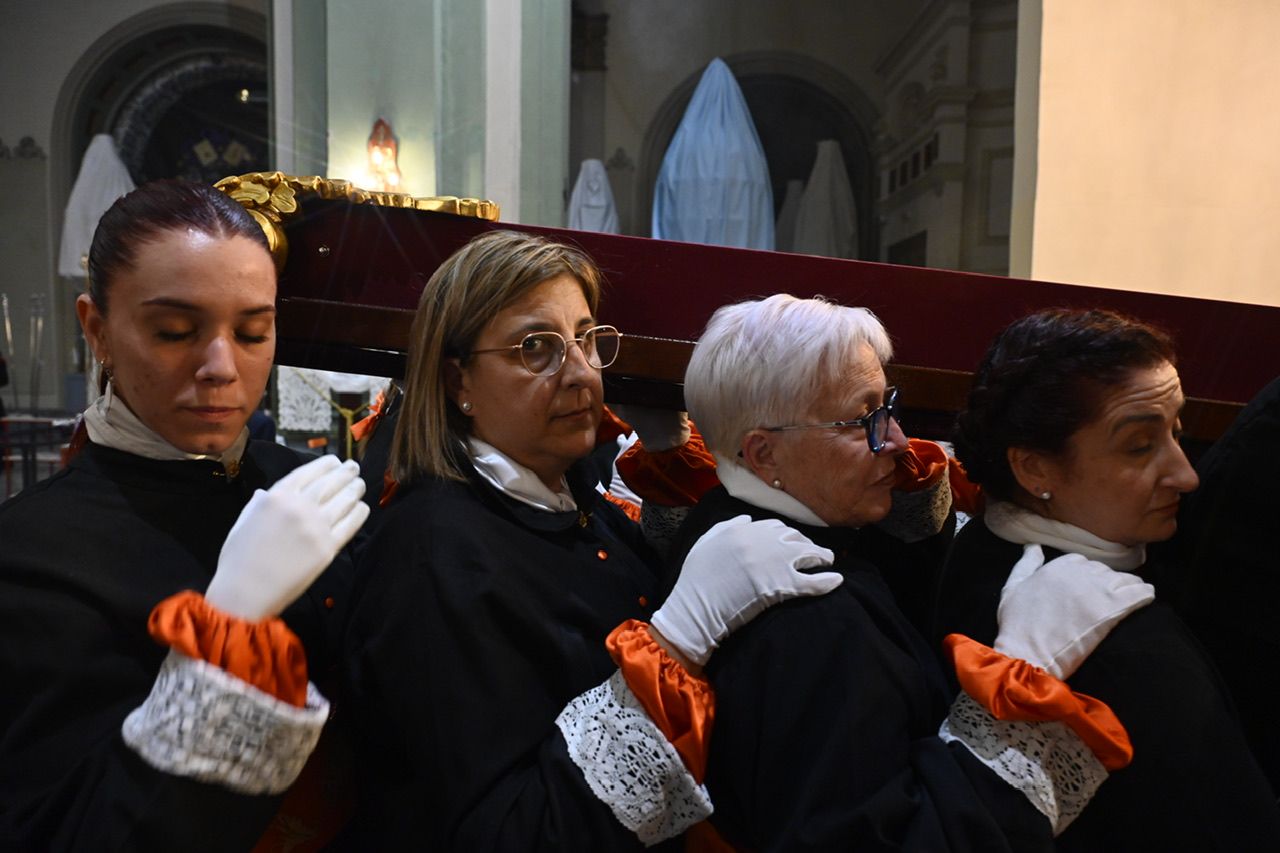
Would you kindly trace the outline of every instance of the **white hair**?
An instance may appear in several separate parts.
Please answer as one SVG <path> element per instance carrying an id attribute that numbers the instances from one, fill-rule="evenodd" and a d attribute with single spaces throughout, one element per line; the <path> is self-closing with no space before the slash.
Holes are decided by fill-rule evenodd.
<path id="1" fill-rule="evenodd" d="M 892 357 L 892 346 L 886 331 L 874 314 L 865 308 L 840 306 L 820 297 L 804 299 L 780 293 L 765 299 L 724 306 L 716 311 L 696 345 L 685 375 L 684 393 L 686 405 L 709 449 L 727 457 L 737 453 L 747 432 L 758 427 L 787 425 L 817 402 L 817 396 L 829 388 L 864 345 L 869 345 L 882 364 Z"/>

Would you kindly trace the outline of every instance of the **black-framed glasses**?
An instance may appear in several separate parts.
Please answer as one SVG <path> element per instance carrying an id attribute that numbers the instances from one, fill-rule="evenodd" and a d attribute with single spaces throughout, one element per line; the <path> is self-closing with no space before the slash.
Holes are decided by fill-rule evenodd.
<path id="1" fill-rule="evenodd" d="M 780 432 L 793 430 L 827 428 L 839 429 L 859 427 L 864 429 L 869 448 L 873 454 L 877 454 L 884 448 L 890 429 L 890 419 L 897 420 L 896 414 L 898 393 L 898 387 L 886 388 L 885 403 L 862 417 L 853 419 L 811 424 L 801 424 L 764 428 L 768 431 Z"/>
<path id="2" fill-rule="evenodd" d="M 579 345 L 587 362 L 593 368 L 602 369 L 609 366 L 616 360 L 620 347 L 621 334 L 615 327 L 608 325 L 599 325 L 586 330 L 577 337 L 567 340 L 561 334 L 551 331 L 534 332 L 526 335 L 518 344 L 495 348 L 472 350 L 472 354 L 479 354 L 517 351 L 523 365 L 533 376 L 548 376 L 556 374 L 563 367 L 570 342 Z"/>

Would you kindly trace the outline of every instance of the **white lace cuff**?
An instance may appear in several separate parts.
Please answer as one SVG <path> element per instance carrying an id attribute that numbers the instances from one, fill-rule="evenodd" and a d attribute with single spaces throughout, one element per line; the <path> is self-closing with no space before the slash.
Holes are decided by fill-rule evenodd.
<path id="1" fill-rule="evenodd" d="M 949 516 L 952 504 L 952 494 L 949 482 L 949 473 L 945 473 L 938 481 L 927 487 L 914 491 L 892 490 L 892 507 L 889 514 L 875 525 L 892 536 L 907 543 L 921 541 L 935 535 L 942 530 Z"/>
<path id="2" fill-rule="evenodd" d="M 1061 722 L 1010 722 L 998 720 L 966 693 L 960 692 L 938 734 L 946 742 L 958 741 L 1007 783 L 1020 790 L 1037 809 L 1049 819 L 1055 836 L 1061 833 L 1083 810 L 1109 773 L 1077 735 Z"/>
<path id="3" fill-rule="evenodd" d="M 171 650 L 165 659 L 148 698 L 126 718 L 121 729 L 126 744 L 153 767 L 164 772 L 218 784 L 243 794 L 276 794 L 287 790 L 301 771 L 316 744 L 330 708 L 326 699 L 309 683 L 306 707 L 300 708 L 280 700 L 231 675 L 216 666 Z"/>
<path id="4" fill-rule="evenodd" d="M 556 722 L 565 739 L 571 759 L 581 769 L 593 793 L 610 807 L 617 819 L 648 846 L 675 836 L 712 814 L 712 806 L 705 787 L 696 783 L 677 752 L 647 714 L 619 671 L 605 682 L 574 699 L 563 709 Z"/>
<path id="5" fill-rule="evenodd" d="M 641 506 L 641 530 L 645 541 L 662 556 L 668 555 L 680 527 L 692 508 L 684 506 L 678 507 L 661 506 L 652 501 L 644 500 Z"/>

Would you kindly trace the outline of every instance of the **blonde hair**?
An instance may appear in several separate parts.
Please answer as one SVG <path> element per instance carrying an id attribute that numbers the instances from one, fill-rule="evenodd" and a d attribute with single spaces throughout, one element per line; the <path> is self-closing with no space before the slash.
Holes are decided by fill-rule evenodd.
<path id="1" fill-rule="evenodd" d="M 593 315 L 598 308 L 602 277 L 594 262 L 578 249 L 534 235 L 510 231 L 493 231 L 473 239 L 447 259 L 430 278 L 422 292 L 413 323 L 404 388 L 405 395 L 392 446 L 390 462 L 392 476 L 403 485 L 425 477 L 465 480 L 460 444 L 469 434 L 470 419 L 464 416 L 446 392 L 445 368 L 450 358 L 465 364 L 481 331 L 499 313 L 537 285 L 566 273 L 577 280 Z"/>

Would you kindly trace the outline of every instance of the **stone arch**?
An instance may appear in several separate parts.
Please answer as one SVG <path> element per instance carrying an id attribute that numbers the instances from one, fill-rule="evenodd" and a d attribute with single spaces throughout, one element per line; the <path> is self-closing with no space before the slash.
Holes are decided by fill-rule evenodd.
<path id="1" fill-rule="evenodd" d="M 787 179 L 807 176 L 817 150 L 806 152 L 800 148 L 825 137 L 838 139 L 849 173 L 858 215 L 858 241 L 860 257 L 876 259 L 879 251 L 879 229 L 877 223 L 878 176 L 873 145 L 873 130 L 881 114 L 870 98 L 841 72 L 811 57 L 788 52 L 751 52 L 723 57 L 737 79 L 756 121 L 774 184 L 775 208 L 781 205 Z M 644 135 L 637 171 L 636 233 L 647 234 L 651 215 L 654 184 L 665 153 L 704 69 L 700 68 L 674 88 L 655 113 Z M 794 114 L 787 120 L 774 118 L 789 111 Z"/>
<path id="2" fill-rule="evenodd" d="M 267 23 L 263 14 L 227 3 L 193 1 L 159 6 L 130 17 L 99 37 L 81 56 L 64 81 L 56 101 L 50 143 L 50 194 L 53 210 L 62 211 L 84 151 L 94 133 L 112 131 L 125 108 L 142 106 L 138 90 L 149 79 L 162 71 L 197 62 L 197 57 L 213 55 L 236 61 L 258 61 L 265 83 Z M 53 228 L 61 230 L 60 213 Z"/>

